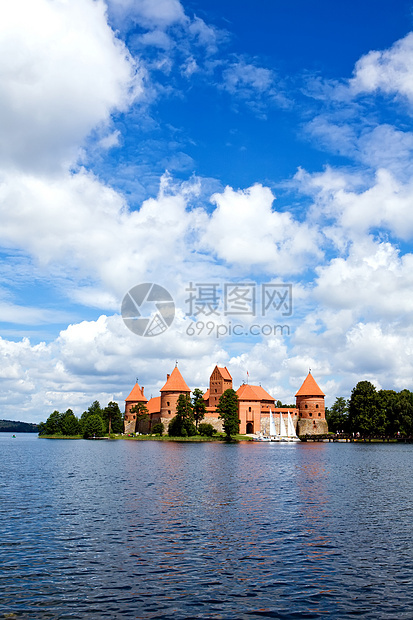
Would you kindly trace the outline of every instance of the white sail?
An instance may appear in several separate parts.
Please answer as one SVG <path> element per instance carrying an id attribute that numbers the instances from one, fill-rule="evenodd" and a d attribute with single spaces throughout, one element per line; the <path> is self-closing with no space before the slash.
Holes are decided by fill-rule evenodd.
<path id="1" fill-rule="evenodd" d="M 269 410 L 270 416 L 270 428 L 269 435 L 272 436 L 276 436 L 276 431 L 275 424 L 273 416 L 271 409 Z"/>
<path id="2" fill-rule="evenodd" d="M 295 438 L 297 437 L 293 422 L 289 410 L 288 413 L 288 437 L 292 437 Z"/>
<path id="3" fill-rule="evenodd" d="M 280 433 L 279 433 L 281 438 L 286 438 L 287 436 L 287 434 L 283 417 L 281 410 L 280 413 Z"/>

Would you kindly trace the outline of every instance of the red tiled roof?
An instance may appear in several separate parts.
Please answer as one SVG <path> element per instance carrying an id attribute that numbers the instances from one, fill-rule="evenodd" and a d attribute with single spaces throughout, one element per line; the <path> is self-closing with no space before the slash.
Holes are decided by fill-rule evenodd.
<path id="1" fill-rule="evenodd" d="M 221 375 L 224 380 L 228 380 L 232 381 L 232 378 L 227 368 L 225 367 L 218 367 L 217 365 L 217 368 Z"/>
<path id="2" fill-rule="evenodd" d="M 261 400 L 266 400 L 275 401 L 275 399 L 267 392 L 260 386 L 251 385 L 252 388 L 259 398 Z"/>
<path id="3" fill-rule="evenodd" d="M 186 392 L 190 393 L 190 389 L 187 385 L 182 376 L 178 368 L 179 367 L 175 367 L 167 380 L 165 384 L 160 391 L 166 391 Z"/>
<path id="4" fill-rule="evenodd" d="M 253 389 L 253 387 L 247 384 L 243 384 L 238 389 L 236 393 L 239 399 L 239 400 L 256 401 L 260 401 L 260 397 L 257 394 Z"/>
<path id="5" fill-rule="evenodd" d="M 205 401 L 209 399 L 210 394 L 210 390 L 208 388 L 207 391 L 204 393 L 203 398 Z"/>
<path id="6" fill-rule="evenodd" d="M 302 385 L 298 391 L 295 396 L 325 396 L 325 395 L 320 388 L 314 379 L 310 371 L 307 376 Z"/>
<path id="7" fill-rule="evenodd" d="M 274 402 L 276 400 L 260 386 L 246 384 L 242 384 L 237 391 L 238 398 L 241 400 L 270 401 Z"/>
<path id="8" fill-rule="evenodd" d="M 161 398 L 160 396 L 158 397 L 154 397 L 149 400 L 147 404 L 147 409 L 148 407 L 149 414 L 159 413 L 160 411 L 160 404 Z"/>
<path id="9" fill-rule="evenodd" d="M 147 402 L 148 399 L 145 397 L 138 383 L 136 383 L 128 397 L 125 400 L 125 402 Z"/>

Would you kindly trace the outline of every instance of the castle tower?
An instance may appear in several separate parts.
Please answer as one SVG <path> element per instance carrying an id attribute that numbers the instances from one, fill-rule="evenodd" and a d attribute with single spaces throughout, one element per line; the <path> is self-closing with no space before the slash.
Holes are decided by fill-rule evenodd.
<path id="1" fill-rule="evenodd" d="M 232 377 L 226 367 L 220 367 L 216 366 L 213 371 L 210 378 L 210 386 L 209 391 L 208 406 L 216 408 L 219 402 L 220 396 L 228 389 L 232 389 Z"/>
<path id="2" fill-rule="evenodd" d="M 236 393 L 238 397 L 239 415 L 240 424 L 239 431 L 241 434 L 258 432 L 261 427 L 261 405 L 260 396 L 255 392 L 254 387 L 247 384 L 242 384 Z"/>
<path id="3" fill-rule="evenodd" d="M 328 426 L 325 417 L 325 411 L 324 394 L 312 376 L 310 371 L 307 376 L 302 385 L 296 394 L 296 406 L 299 412 L 298 426 L 297 431 L 297 435 L 313 435 L 326 434 L 328 431 Z"/>
<path id="4" fill-rule="evenodd" d="M 131 392 L 125 400 L 125 414 L 124 419 L 125 433 L 130 433 L 135 432 L 136 420 L 136 414 L 131 413 L 130 411 L 133 406 L 139 403 L 147 404 L 148 400 L 144 395 L 144 387 L 140 388 L 138 381 L 133 388 Z"/>
<path id="5" fill-rule="evenodd" d="M 167 426 L 172 418 L 176 415 L 176 410 L 178 398 L 181 394 L 190 395 L 191 390 L 190 389 L 184 380 L 177 366 L 176 366 L 170 375 L 167 373 L 167 380 L 165 384 L 161 389 L 160 406 L 160 415 L 161 421 Z"/>

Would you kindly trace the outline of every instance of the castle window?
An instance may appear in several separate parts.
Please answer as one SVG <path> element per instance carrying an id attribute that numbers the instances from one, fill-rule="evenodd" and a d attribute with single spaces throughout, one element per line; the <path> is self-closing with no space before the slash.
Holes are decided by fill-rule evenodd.
<path id="1" fill-rule="evenodd" d="M 312 417 L 312 412 L 309 412 L 309 416 Z"/>
<path id="2" fill-rule="evenodd" d="M 305 406 L 306 410 L 308 407 L 307 403 Z"/>
<path id="3" fill-rule="evenodd" d="M 249 407 L 249 412 L 251 412 L 251 407 Z"/>
<path id="4" fill-rule="evenodd" d="M 319 405 L 317 403 L 316 406 L 317 410 L 319 407 Z"/>
<path id="5" fill-rule="evenodd" d="M 167 406 L 171 405 L 169 404 L 171 403 L 167 402 Z"/>
<path id="6" fill-rule="evenodd" d="M 169 416 L 171 413 L 171 411 L 169 409 L 168 412 Z"/>
<path id="7" fill-rule="evenodd" d="M 318 416 L 321 417 L 321 412 L 320 413 L 319 411 Z"/>

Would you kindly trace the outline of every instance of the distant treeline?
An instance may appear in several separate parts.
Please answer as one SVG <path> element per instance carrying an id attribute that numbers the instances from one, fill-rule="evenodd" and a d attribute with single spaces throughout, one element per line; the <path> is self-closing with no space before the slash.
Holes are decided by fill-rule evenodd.
<path id="1" fill-rule="evenodd" d="M 360 381 L 353 390 L 349 401 L 342 397 L 338 397 L 332 407 L 326 410 L 326 418 L 330 432 L 341 432 L 366 436 L 398 436 L 411 437 L 413 433 L 413 393 L 406 389 L 399 392 L 392 390 L 376 390 L 375 386 L 368 381 Z"/>
<path id="2" fill-rule="evenodd" d="M 94 401 L 87 410 L 78 418 L 70 408 L 64 414 L 56 410 L 51 414 L 45 422 L 40 422 L 38 426 L 40 436 L 66 436 L 99 437 L 109 433 L 122 433 L 124 424 L 123 418 L 117 403 L 111 401 L 105 408 L 101 408 L 99 401 Z"/>
<path id="3" fill-rule="evenodd" d="M 0 420 L 0 432 L 10 432 L 14 433 L 18 432 L 27 433 L 38 433 L 38 425 L 36 424 L 17 421 L 4 420 Z"/>

